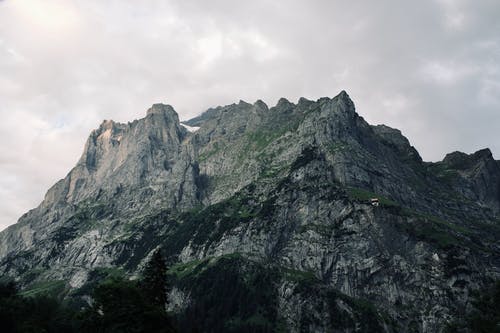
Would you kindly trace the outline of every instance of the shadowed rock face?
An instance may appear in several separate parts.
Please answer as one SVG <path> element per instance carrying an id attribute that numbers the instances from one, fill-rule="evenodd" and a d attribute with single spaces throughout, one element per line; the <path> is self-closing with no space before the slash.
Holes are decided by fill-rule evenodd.
<path id="1" fill-rule="evenodd" d="M 64 280 L 67 284 L 68 297 L 80 297 L 104 268 L 121 268 L 128 275 L 137 274 L 150 253 L 160 245 L 172 261 L 171 276 L 175 287 L 170 296 L 172 310 L 177 311 L 182 328 L 208 331 L 213 322 L 189 322 L 190 315 L 209 305 L 238 301 L 206 293 L 194 286 L 231 277 L 226 286 L 246 293 L 246 298 L 267 305 L 258 311 L 249 304 L 219 320 L 240 324 L 239 329 L 264 330 L 285 327 L 290 331 L 329 331 L 350 332 L 356 329 L 386 332 L 439 332 L 446 321 L 462 315 L 466 308 L 469 292 L 499 277 L 499 257 L 500 167 L 487 148 L 470 155 L 457 152 L 448 154 L 442 162 L 425 163 L 400 131 L 383 125 L 371 126 L 358 115 L 347 93 L 341 92 L 338 96 L 311 101 L 301 98 L 296 105 L 283 98 L 271 108 L 260 100 L 252 104 L 243 102 L 213 109 L 185 123 L 200 128 L 191 134 L 183 128 L 174 109 L 170 105 L 155 104 L 148 110 L 145 118 L 126 124 L 105 121 L 90 134 L 80 160 L 67 176 L 52 187 L 41 204 L 21 217 L 17 224 L 0 233 L 0 272 L 17 278 L 27 289 L 45 280 Z M 375 208 L 368 201 L 378 197 L 381 205 Z M 256 290 L 252 285 L 260 283 L 267 287 Z"/>
<path id="2" fill-rule="evenodd" d="M 494 160 L 490 149 L 483 149 L 469 155 L 459 152 L 449 153 L 440 164 L 446 166 L 451 172 L 455 172 L 457 176 L 453 180 L 453 188 L 458 192 L 470 199 L 488 207 L 496 213 L 500 212 L 500 168 L 497 161 Z"/>

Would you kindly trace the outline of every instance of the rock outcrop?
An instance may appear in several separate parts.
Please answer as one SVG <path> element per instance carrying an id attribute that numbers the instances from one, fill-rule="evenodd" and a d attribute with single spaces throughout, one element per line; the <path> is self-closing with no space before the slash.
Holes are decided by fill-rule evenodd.
<path id="1" fill-rule="evenodd" d="M 52 186 L 41 205 L 21 217 L 18 223 L 0 233 L 0 271 L 17 279 L 25 288 L 32 289 L 47 280 L 61 280 L 66 286 L 67 297 L 81 298 L 98 279 L 115 269 L 130 277 L 139 274 L 147 257 L 160 246 L 170 259 L 169 276 L 174 287 L 170 295 L 170 309 L 176 313 L 182 329 L 208 331 L 258 330 L 365 332 L 441 332 L 447 323 L 467 311 L 470 292 L 500 277 L 500 165 L 486 149 L 470 155 L 457 152 L 447 155 L 442 162 L 426 163 L 400 131 L 383 125 L 371 126 L 357 114 L 349 96 L 343 91 L 336 97 L 310 101 L 302 97 L 296 105 L 283 98 L 272 108 L 260 100 L 252 104 L 245 102 L 214 108 L 185 123 L 200 129 L 188 133 L 170 105 L 154 104 L 144 118 L 125 125 L 106 120 L 88 138 L 82 157 L 66 178 Z M 207 306 L 227 313 L 215 320 L 206 312 Z M 379 206 L 371 205 L 371 198 L 378 198 Z M 203 319 L 192 319 L 202 311 Z"/>

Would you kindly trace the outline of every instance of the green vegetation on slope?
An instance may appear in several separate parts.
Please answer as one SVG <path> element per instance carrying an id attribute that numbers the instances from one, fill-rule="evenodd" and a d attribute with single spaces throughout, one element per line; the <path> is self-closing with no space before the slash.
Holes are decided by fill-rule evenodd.
<path id="1" fill-rule="evenodd" d="M 197 331 L 204 332 L 276 332 L 280 326 L 277 310 L 277 289 L 275 283 L 277 279 L 277 272 L 266 268 L 259 264 L 243 259 L 237 255 L 220 257 L 215 259 L 190 263 L 170 269 L 170 275 L 174 285 L 183 290 L 189 291 L 193 300 L 188 307 L 178 318 L 180 331 L 187 332 Z"/>
<path id="2" fill-rule="evenodd" d="M 446 250 L 461 245 L 466 245 L 472 248 L 479 250 L 481 249 L 480 241 L 476 240 L 473 233 L 468 228 L 445 220 L 439 217 L 424 213 L 418 212 L 404 207 L 400 212 L 404 216 L 410 218 L 410 223 L 397 224 L 398 229 L 406 232 L 419 240 L 425 241 L 441 249 Z"/>
<path id="3" fill-rule="evenodd" d="M 384 196 L 374 193 L 365 189 L 353 187 L 347 187 L 346 190 L 350 199 L 352 200 L 361 201 L 369 203 L 370 199 L 374 198 L 378 198 L 380 206 L 394 207 L 399 206 L 397 203 Z"/>
<path id="4" fill-rule="evenodd" d="M 55 296 L 60 297 L 66 290 L 66 283 L 61 280 L 54 280 L 50 281 L 44 281 L 32 284 L 27 288 L 20 293 L 21 296 L 26 297 L 30 297 L 46 295 Z"/>
<path id="5" fill-rule="evenodd" d="M 242 223 L 247 223 L 258 214 L 258 209 L 251 204 L 251 197 L 241 192 L 229 199 L 202 209 L 196 209 L 183 213 L 171 222 L 175 224 L 176 228 L 169 240 L 164 246 L 168 255 L 176 254 L 191 240 L 192 244 L 196 246 L 200 246 L 204 244 L 208 246 L 213 243 L 219 241 L 225 232 L 234 228 Z"/>

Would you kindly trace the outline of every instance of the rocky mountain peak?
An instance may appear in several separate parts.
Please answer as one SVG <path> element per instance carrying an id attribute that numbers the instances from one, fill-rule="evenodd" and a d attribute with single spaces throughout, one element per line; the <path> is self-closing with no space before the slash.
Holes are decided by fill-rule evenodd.
<path id="1" fill-rule="evenodd" d="M 392 128 L 386 125 L 382 124 L 380 125 L 372 126 L 373 129 L 381 136 L 387 139 L 387 140 L 399 145 L 409 145 L 409 142 L 407 138 L 403 136 L 400 130 Z"/>
<path id="2" fill-rule="evenodd" d="M 422 159 L 416 149 L 412 146 L 407 138 L 402 134 L 400 130 L 392 128 L 388 126 L 384 125 L 378 125 L 374 126 L 371 126 L 374 132 L 386 143 L 396 148 L 398 152 L 409 159 L 417 161 L 422 162 Z"/>
<path id="3" fill-rule="evenodd" d="M 344 99 L 351 100 L 348 94 L 345 90 L 342 90 L 338 95 L 337 97 L 341 99 Z"/>
<path id="4" fill-rule="evenodd" d="M 238 105 L 238 106 L 243 107 L 247 107 L 251 105 L 252 104 L 250 104 L 247 102 L 243 100 L 239 100 Z"/>
<path id="5" fill-rule="evenodd" d="M 446 155 L 442 162 L 436 164 L 446 167 L 448 173 L 457 174 L 452 183 L 455 189 L 463 195 L 468 198 L 482 202 L 495 212 L 500 212 L 500 168 L 498 162 L 494 160 L 490 149 L 486 148 L 471 154 L 456 151 Z"/>
<path id="6" fill-rule="evenodd" d="M 173 116 L 177 116 L 177 113 L 171 105 L 159 103 L 155 103 L 148 109 L 146 114 L 148 115 L 155 114 L 163 114 Z"/>
<path id="7" fill-rule="evenodd" d="M 261 110 L 268 111 L 269 109 L 267 104 L 263 101 L 259 99 L 259 100 L 256 101 L 253 105 L 257 108 Z"/>
<path id="8" fill-rule="evenodd" d="M 475 157 L 479 159 L 489 160 L 493 160 L 493 156 L 491 151 L 489 148 L 485 148 L 477 151 L 473 154 L 474 156 Z"/>
<path id="9" fill-rule="evenodd" d="M 342 90 L 333 100 L 335 100 L 340 109 L 347 112 L 354 112 L 355 108 L 354 103 L 346 91 Z"/>
<path id="10" fill-rule="evenodd" d="M 332 98 L 328 97 L 322 97 L 317 100 L 316 103 L 325 115 L 328 114 L 335 117 L 340 121 L 345 122 L 352 122 L 358 118 L 362 119 L 356 112 L 354 102 L 350 98 L 348 94 L 344 91 Z M 307 104 L 307 100 L 303 99 L 301 104 Z"/>
<path id="11" fill-rule="evenodd" d="M 295 105 L 285 98 L 283 97 L 279 99 L 277 104 L 276 104 L 275 108 L 283 110 L 287 110 L 293 108 Z"/>
<path id="12" fill-rule="evenodd" d="M 442 162 L 452 168 L 460 170 L 464 170 L 470 168 L 475 164 L 482 161 L 485 162 L 494 162 L 493 156 L 491 151 L 488 147 L 475 152 L 471 154 L 468 154 L 458 151 L 453 152 L 446 155 Z"/>
<path id="13" fill-rule="evenodd" d="M 304 97 L 300 97 L 297 104 L 300 107 L 305 107 L 310 105 L 314 102 Z"/>
<path id="14" fill-rule="evenodd" d="M 115 122 L 112 120 L 103 120 L 102 124 L 101 122 L 100 128 L 104 129 L 105 130 L 111 129 L 115 126 Z"/>
<path id="15" fill-rule="evenodd" d="M 165 182 L 165 178 L 173 167 L 175 157 L 180 154 L 181 143 L 187 134 L 187 130 L 180 125 L 177 113 L 172 106 L 163 104 L 155 104 L 147 110 L 146 117 L 127 124 L 118 123 L 111 120 L 104 120 L 97 129 L 93 130 L 86 142 L 81 158 L 65 179 L 52 189 L 42 205 L 50 205 L 52 201 L 77 203 L 85 199 L 103 195 L 110 196 L 114 194 L 117 188 L 143 186 Z"/>

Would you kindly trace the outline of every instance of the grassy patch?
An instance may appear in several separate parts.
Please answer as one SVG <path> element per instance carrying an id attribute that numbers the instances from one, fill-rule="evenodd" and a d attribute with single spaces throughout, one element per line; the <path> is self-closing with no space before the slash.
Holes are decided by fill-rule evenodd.
<path id="1" fill-rule="evenodd" d="M 450 167 L 446 164 L 442 163 L 434 163 L 436 164 L 432 164 L 428 165 L 428 169 L 429 173 L 430 173 L 438 178 L 442 181 L 448 184 L 452 184 L 455 180 L 459 178 L 459 174 L 457 170 L 449 168 Z"/>
<path id="2" fill-rule="evenodd" d="M 248 143 L 251 148 L 256 151 L 260 151 L 267 147 L 273 141 L 285 132 L 279 131 L 275 131 L 275 132 L 259 130 L 259 131 L 252 132 L 247 135 Z"/>
<path id="3" fill-rule="evenodd" d="M 226 146 L 218 142 L 215 142 L 212 149 L 199 154 L 198 159 L 198 160 L 200 163 L 205 161 L 209 159 L 211 157 L 215 155 L 225 147 Z"/>
<path id="4" fill-rule="evenodd" d="M 247 223 L 255 217 L 259 213 L 258 207 L 251 203 L 252 199 L 245 194 L 239 193 L 234 196 L 222 202 L 207 207 L 201 210 L 194 210 L 183 213 L 176 220 L 171 222 L 177 225 L 169 241 L 165 243 L 165 249 L 169 255 L 176 254 L 190 241 L 196 246 L 204 245 L 206 248 L 211 244 L 220 240 L 226 232 L 234 228 L 243 223 Z"/>
<path id="5" fill-rule="evenodd" d="M 424 213 L 422 213 L 414 211 L 410 211 L 413 216 L 418 217 L 429 220 L 435 224 L 440 226 L 444 228 L 447 228 L 461 234 L 467 235 L 471 233 L 468 229 L 464 227 L 447 221 L 443 219 L 436 216 Z"/>
<path id="6" fill-rule="evenodd" d="M 280 127 L 274 128 L 262 128 L 252 132 L 246 134 L 246 143 L 244 147 L 241 152 L 241 157 L 251 152 L 261 152 L 266 148 L 273 142 L 284 135 L 288 132 L 295 132 L 297 129 L 300 122 L 298 121 L 288 121 L 280 125 Z"/>
<path id="7" fill-rule="evenodd" d="M 398 227 L 419 240 L 423 240 L 443 249 L 448 249 L 454 246 L 467 243 L 467 240 L 462 237 L 471 235 L 471 231 L 462 226 L 446 221 L 438 217 L 428 214 L 417 212 L 406 208 L 402 210 L 403 214 L 414 219 L 411 223 L 405 223 L 398 225 Z M 475 246 L 473 243 L 468 245 Z"/>
<path id="8" fill-rule="evenodd" d="M 340 141 L 329 144 L 327 147 L 327 150 L 332 154 L 338 153 L 339 152 L 344 151 L 349 149 L 349 145 L 347 143 Z"/>
<path id="9" fill-rule="evenodd" d="M 317 279 L 313 272 L 307 271 L 301 271 L 287 268 L 283 268 L 282 270 L 283 276 L 286 280 L 293 282 L 302 283 L 308 283 L 312 282 L 317 281 Z"/>
<path id="10" fill-rule="evenodd" d="M 369 191 L 365 189 L 358 188 L 352 187 L 348 187 L 346 190 L 348 197 L 352 200 L 359 201 L 363 201 L 369 204 L 370 198 L 378 198 L 380 206 L 395 207 L 400 205 L 386 197 Z"/>
<path id="11" fill-rule="evenodd" d="M 185 278 L 190 275 L 194 275 L 192 274 L 201 266 L 199 265 L 205 266 L 207 262 L 207 259 L 203 260 L 195 260 L 185 263 L 179 263 L 174 265 L 168 270 L 168 274 L 172 275 L 173 276 L 177 279 L 181 279 Z"/>
<path id="12" fill-rule="evenodd" d="M 278 166 L 266 165 L 262 172 L 260 176 L 263 178 L 269 178 L 273 179 L 278 178 L 281 174 L 285 174 L 284 173 L 287 168 L 286 166 Z"/>
<path id="13" fill-rule="evenodd" d="M 436 225 L 429 224 L 425 224 L 415 229 L 415 233 L 418 238 L 426 240 L 437 245 L 442 248 L 446 249 L 458 244 L 459 240 L 451 234 L 440 228 L 436 227 Z"/>
<path id="14" fill-rule="evenodd" d="M 106 280 L 109 280 L 124 277 L 125 273 L 121 268 L 115 267 L 99 267 L 94 270 L 94 274 L 98 275 Z"/>
<path id="15" fill-rule="evenodd" d="M 94 288 L 98 286 L 101 283 L 109 282 L 114 280 L 123 278 L 126 276 L 126 272 L 122 269 L 117 267 L 97 267 L 89 273 L 88 279 L 86 283 L 81 287 L 71 292 L 71 296 L 89 295 L 93 292 Z"/>
<path id="16" fill-rule="evenodd" d="M 27 297 L 32 297 L 44 295 L 51 296 L 59 296 L 64 293 L 66 289 L 66 285 L 65 281 L 59 280 L 55 280 L 51 281 L 44 281 L 35 283 L 29 286 L 19 294 L 22 296 Z"/>
<path id="17" fill-rule="evenodd" d="M 244 257 L 239 253 L 235 252 L 235 253 L 228 254 L 216 257 L 208 257 L 201 260 L 194 260 L 184 263 L 178 263 L 172 266 L 168 270 L 168 274 L 173 277 L 177 280 L 181 280 L 188 277 L 193 278 L 202 273 L 203 271 L 212 266 L 217 265 L 218 261 L 224 259 L 234 260 L 239 259 Z"/>

